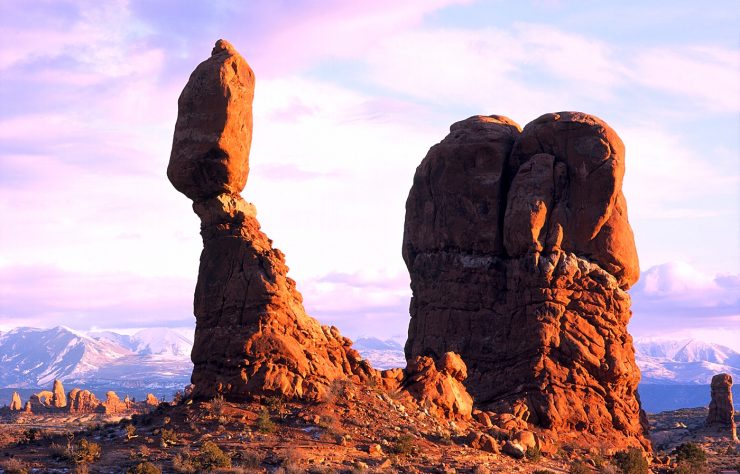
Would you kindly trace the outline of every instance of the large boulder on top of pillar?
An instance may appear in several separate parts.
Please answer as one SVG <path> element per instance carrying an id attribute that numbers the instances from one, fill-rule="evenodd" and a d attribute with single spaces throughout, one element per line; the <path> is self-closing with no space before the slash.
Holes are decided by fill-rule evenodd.
<path id="1" fill-rule="evenodd" d="M 195 201 L 206 199 L 224 193 L 235 194 L 244 189 L 249 171 L 249 154 L 252 136 L 252 107 L 255 79 L 253 72 L 248 64 L 230 43 L 224 40 L 218 40 L 209 58 L 198 65 L 191 75 L 178 100 L 178 115 L 173 138 L 173 144 L 167 171 L 168 178 L 176 189 Z"/>

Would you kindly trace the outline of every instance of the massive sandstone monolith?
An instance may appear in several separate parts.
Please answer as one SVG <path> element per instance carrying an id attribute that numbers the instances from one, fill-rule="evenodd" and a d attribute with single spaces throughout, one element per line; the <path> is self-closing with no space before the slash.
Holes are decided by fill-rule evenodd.
<path id="1" fill-rule="evenodd" d="M 734 417 L 734 408 L 732 392 L 732 387 L 733 381 L 730 374 L 723 373 L 713 376 L 711 383 L 711 399 L 706 424 L 709 427 L 715 428 L 726 433 L 732 440 L 737 440 L 737 435 Z"/>
<path id="2" fill-rule="evenodd" d="M 254 90 L 254 75 L 248 64 L 228 42 L 219 39 L 214 48 L 211 57 L 199 65 L 192 74 L 178 101 L 178 114 L 167 176 L 176 188 L 194 201 L 193 208 L 201 220 L 201 233 L 204 243 L 194 301 L 196 324 L 194 345 L 191 356 L 194 364 L 192 378 L 194 398 L 210 398 L 220 394 L 232 400 L 256 394 L 276 394 L 313 400 L 320 399 L 333 380 L 354 377 L 364 379 L 372 370 L 336 328 L 323 326 L 304 312 L 302 298 L 288 272 L 283 255 L 261 231 L 254 207 L 238 194 L 245 188 L 249 169 L 248 163 L 252 129 L 252 102 Z"/>
<path id="3" fill-rule="evenodd" d="M 614 446 L 641 445 L 650 449 L 645 436 L 647 425 L 636 391 L 640 375 L 627 325 L 631 315 L 628 289 L 639 277 L 639 265 L 621 186 L 624 173 L 624 145 L 615 132 L 601 119 L 574 111 L 543 115 L 521 130 L 515 122 L 502 116 L 475 116 L 452 125 L 448 136 L 432 148 L 417 169 L 407 203 L 402 254 L 410 273 L 413 294 L 406 359 L 424 356 L 438 357 L 451 350 L 460 354 L 468 368 L 467 387 L 479 407 L 526 414 L 528 422 L 558 433 L 560 438 L 604 441 Z"/>

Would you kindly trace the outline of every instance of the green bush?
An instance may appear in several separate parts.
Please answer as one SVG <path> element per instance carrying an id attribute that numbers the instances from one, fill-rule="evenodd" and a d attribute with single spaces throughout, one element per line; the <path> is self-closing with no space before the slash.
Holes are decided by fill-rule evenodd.
<path id="1" fill-rule="evenodd" d="M 257 419 L 257 430 L 262 433 L 271 433 L 276 431 L 276 425 L 272 420 L 269 411 L 266 407 L 263 407 L 260 412 Z"/>
<path id="2" fill-rule="evenodd" d="M 394 442 L 391 447 L 391 452 L 401 455 L 409 455 L 413 453 L 414 449 L 414 437 L 408 434 L 403 434 L 397 438 Z"/>
<path id="3" fill-rule="evenodd" d="M 162 474 L 162 470 L 153 464 L 149 462 L 142 462 L 135 466 L 128 469 L 126 474 Z"/>
<path id="4" fill-rule="evenodd" d="M 677 456 L 677 463 L 684 463 L 699 467 L 704 466 L 707 460 L 705 451 L 699 446 L 693 443 L 683 443 L 676 448 L 673 453 Z"/>
<path id="5" fill-rule="evenodd" d="M 613 462 L 620 470 L 624 474 L 649 474 L 648 463 L 640 449 L 632 447 L 624 451 L 617 452 L 614 456 Z"/>
<path id="6" fill-rule="evenodd" d="M 226 468 L 231 467 L 231 458 L 224 453 L 215 443 L 208 441 L 202 445 L 196 458 L 198 466 L 205 469 L 225 467 Z"/>

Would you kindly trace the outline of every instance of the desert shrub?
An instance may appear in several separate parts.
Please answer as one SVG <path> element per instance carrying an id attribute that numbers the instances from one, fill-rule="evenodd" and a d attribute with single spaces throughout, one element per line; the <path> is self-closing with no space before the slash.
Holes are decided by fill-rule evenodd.
<path id="1" fill-rule="evenodd" d="M 28 466 L 22 461 L 16 458 L 11 458 L 0 463 L 0 468 L 4 473 L 11 474 L 28 474 L 29 470 Z"/>
<path id="2" fill-rule="evenodd" d="M 699 446 L 693 443 L 684 443 L 675 448 L 674 453 L 677 458 L 677 462 L 680 464 L 686 464 L 697 467 L 701 467 L 705 465 L 707 460 L 705 451 Z"/>
<path id="3" fill-rule="evenodd" d="M 271 396 L 266 399 L 266 405 L 268 409 L 273 416 L 277 416 L 284 420 L 287 414 L 284 397 L 282 396 Z"/>
<path id="4" fill-rule="evenodd" d="M 175 454 L 175 455 L 172 459 L 172 464 L 175 472 L 187 474 L 191 474 L 197 472 L 197 468 L 194 462 L 193 456 L 191 454 L 187 449 L 184 449 Z"/>
<path id="5" fill-rule="evenodd" d="M 82 438 L 74 447 L 69 454 L 70 460 L 77 464 L 90 464 L 100 458 L 102 450 L 100 444 Z"/>
<path id="6" fill-rule="evenodd" d="M 127 438 L 125 439 L 130 440 L 134 438 L 138 436 L 135 434 L 136 430 L 135 426 L 131 424 L 127 424 L 124 428 L 125 433 Z"/>
<path id="7" fill-rule="evenodd" d="M 624 451 L 620 451 L 615 454 L 613 460 L 614 464 L 618 467 L 623 474 L 647 474 L 649 473 L 647 460 L 645 459 L 641 450 L 633 447 Z"/>
<path id="8" fill-rule="evenodd" d="M 409 455 L 413 453 L 415 447 L 413 442 L 415 441 L 413 436 L 409 434 L 403 434 L 397 438 L 390 447 L 390 451 L 395 454 L 402 455 Z"/>
<path id="9" fill-rule="evenodd" d="M 214 443 L 210 441 L 206 441 L 201 447 L 196 457 L 198 467 L 205 469 L 224 467 L 231 467 L 231 458 L 227 455 Z"/>
<path id="10" fill-rule="evenodd" d="M 589 474 L 590 470 L 584 462 L 580 460 L 575 460 L 571 465 L 569 469 L 569 474 Z"/>
<path id="11" fill-rule="evenodd" d="M 127 470 L 127 474 L 162 474 L 162 470 L 155 465 L 149 462 L 142 462 L 133 467 L 132 467 Z"/>
<path id="12" fill-rule="evenodd" d="M 163 448 L 167 448 L 169 446 L 177 445 L 178 439 L 177 433 L 173 429 L 169 429 L 163 428 L 160 433 L 160 444 Z"/>
<path id="13" fill-rule="evenodd" d="M 173 393 L 173 396 L 172 405 L 178 405 L 182 404 L 185 400 L 185 395 L 184 391 L 180 390 L 177 390 L 177 391 Z"/>
<path id="14" fill-rule="evenodd" d="M 275 471 L 275 474 L 301 474 L 305 472 L 300 466 L 299 461 L 300 458 L 296 451 L 292 449 L 287 449 L 284 454 L 281 461 L 281 465 L 279 469 Z"/>
<path id="15" fill-rule="evenodd" d="M 217 418 L 222 416 L 224 411 L 224 407 L 225 401 L 223 395 L 217 394 L 211 401 L 210 406 L 212 414 Z"/>
<path id="16" fill-rule="evenodd" d="M 260 412 L 258 416 L 256 426 L 258 431 L 262 433 L 272 433 L 276 431 L 276 425 L 272 420 L 270 416 L 269 410 L 265 407 L 263 407 Z"/>
<path id="17" fill-rule="evenodd" d="M 528 447 L 525 453 L 525 456 L 529 462 L 535 463 L 539 461 L 541 459 L 542 455 L 540 450 L 539 447 Z"/>
<path id="18" fill-rule="evenodd" d="M 235 455 L 236 463 L 239 467 L 251 469 L 255 469 L 259 468 L 262 462 L 262 457 L 258 454 L 254 452 L 245 450 L 238 453 Z"/>

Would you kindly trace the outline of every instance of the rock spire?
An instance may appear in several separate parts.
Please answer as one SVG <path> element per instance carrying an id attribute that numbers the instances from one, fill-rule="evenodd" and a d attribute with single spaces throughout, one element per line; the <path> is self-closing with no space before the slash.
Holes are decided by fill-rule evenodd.
<path id="1" fill-rule="evenodd" d="M 196 326 L 192 358 L 194 365 L 192 377 L 194 398 L 210 398 L 220 394 L 231 399 L 238 399 L 257 394 L 276 394 L 313 400 L 321 398 L 333 380 L 351 377 L 366 378 L 371 369 L 350 346 L 351 342 L 340 335 L 336 328 L 323 326 L 306 314 L 294 281 L 288 277 L 284 256 L 261 231 L 254 206 L 243 199 L 240 194 L 247 182 L 252 125 L 252 102 L 254 91 L 254 75 L 248 64 L 228 42 L 219 39 L 210 57 L 194 70 L 178 101 L 178 115 L 167 174 L 173 186 L 194 201 L 193 209 L 200 218 L 203 247 L 194 303 Z"/>

